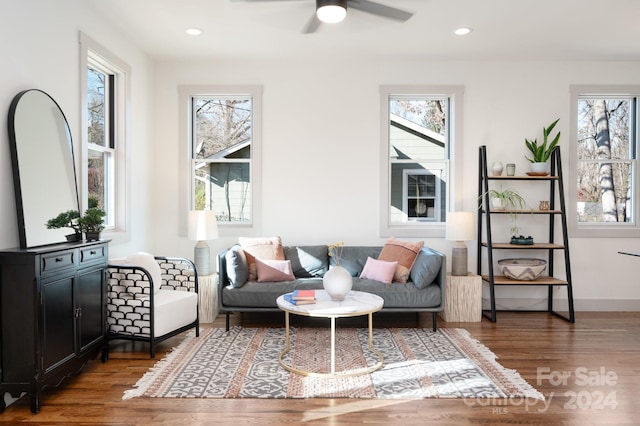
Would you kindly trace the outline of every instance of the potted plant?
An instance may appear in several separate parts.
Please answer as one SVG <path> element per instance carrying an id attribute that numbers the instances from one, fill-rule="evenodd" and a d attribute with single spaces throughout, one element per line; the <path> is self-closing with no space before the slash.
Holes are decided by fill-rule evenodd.
<path id="1" fill-rule="evenodd" d="M 506 189 L 502 190 L 490 189 L 488 193 L 492 209 L 501 211 L 509 209 L 523 209 L 526 207 L 526 203 L 523 197 L 515 189 Z"/>
<path id="2" fill-rule="evenodd" d="M 107 213 L 103 210 L 97 207 L 93 207 L 86 210 L 82 217 L 78 220 L 81 230 L 85 233 L 87 241 L 99 240 L 100 236 L 100 232 L 104 229 L 104 217 Z"/>
<path id="3" fill-rule="evenodd" d="M 485 195 L 488 195 L 490 201 L 491 209 L 495 211 L 503 211 L 507 210 L 510 211 L 510 216 L 512 225 L 509 229 L 509 232 L 513 239 L 518 234 L 519 230 L 517 226 L 517 221 L 518 211 L 525 210 L 527 205 L 526 202 L 519 192 L 513 189 L 507 188 L 509 189 L 491 189 L 486 193 L 481 196 L 481 200 Z"/>
<path id="4" fill-rule="evenodd" d="M 76 210 L 70 210 L 61 213 L 57 216 L 47 221 L 46 225 L 47 229 L 51 229 L 70 228 L 74 230 L 73 234 L 66 235 L 67 241 L 76 241 L 80 240 L 81 235 L 82 231 L 81 227 L 79 223 L 80 213 Z"/>
<path id="5" fill-rule="evenodd" d="M 531 164 L 531 169 L 533 173 L 538 173 L 547 174 L 547 162 L 558 143 L 562 132 L 558 132 L 556 136 L 549 142 L 549 136 L 560 119 L 557 119 L 547 127 L 543 127 L 543 144 L 538 146 L 537 139 L 531 141 L 525 138 L 525 143 L 531 154 L 531 157 L 526 157 Z"/>

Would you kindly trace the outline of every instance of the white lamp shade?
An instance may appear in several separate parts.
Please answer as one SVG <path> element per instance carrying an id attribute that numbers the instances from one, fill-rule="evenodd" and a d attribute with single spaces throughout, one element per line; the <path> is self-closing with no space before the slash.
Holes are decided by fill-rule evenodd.
<path id="1" fill-rule="evenodd" d="M 449 212 L 447 216 L 446 227 L 446 240 L 455 241 L 466 241 L 475 240 L 475 235 L 474 216 L 473 212 Z"/>
<path id="2" fill-rule="evenodd" d="M 214 239 L 218 238 L 218 232 L 217 223 L 214 210 L 195 210 L 189 212 L 188 221 L 188 238 L 191 240 L 202 241 Z"/>
<path id="3" fill-rule="evenodd" d="M 316 14 L 319 20 L 325 23 L 337 23 L 342 21 L 346 16 L 346 1 L 342 0 L 323 0 L 317 2 L 317 7 Z"/>

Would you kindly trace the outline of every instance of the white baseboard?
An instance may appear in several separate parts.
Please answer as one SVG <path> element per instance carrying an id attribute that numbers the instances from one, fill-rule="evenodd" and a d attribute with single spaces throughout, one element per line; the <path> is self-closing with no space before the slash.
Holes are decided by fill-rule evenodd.
<path id="1" fill-rule="evenodd" d="M 640 299 L 627 299 L 623 300 L 619 299 L 574 299 L 574 311 L 593 312 L 602 311 L 606 312 L 623 311 L 636 312 L 640 311 Z M 547 299 L 519 298 L 498 298 L 496 301 L 496 309 L 501 310 L 547 310 Z M 564 311 L 568 310 L 567 299 L 556 299 L 554 302 L 554 311 Z M 483 309 L 489 309 L 489 298 L 483 297 Z"/>

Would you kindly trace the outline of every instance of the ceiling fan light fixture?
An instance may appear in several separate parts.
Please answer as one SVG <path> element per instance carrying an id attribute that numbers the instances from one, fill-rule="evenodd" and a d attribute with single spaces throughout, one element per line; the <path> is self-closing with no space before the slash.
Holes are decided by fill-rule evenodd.
<path id="1" fill-rule="evenodd" d="M 319 20 L 325 23 L 338 23 L 342 21 L 346 17 L 347 5 L 347 0 L 316 0 L 316 14 Z"/>

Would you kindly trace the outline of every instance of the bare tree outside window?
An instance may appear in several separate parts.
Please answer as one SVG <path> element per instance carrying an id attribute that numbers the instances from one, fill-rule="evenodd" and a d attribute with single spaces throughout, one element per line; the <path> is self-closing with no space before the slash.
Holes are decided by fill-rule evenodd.
<path id="1" fill-rule="evenodd" d="M 195 173 L 194 192 L 195 210 L 215 210 L 218 222 L 246 223 L 251 221 L 251 181 L 250 170 L 252 131 L 252 98 L 244 96 L 209 96 L 193 98 L 193 107 L 194 127 L 192 144 L 192 156 Z"/>
<path id="2" fill-rule="evenodd" d="M 635 98 L 581 97 L 578 102 L 577 189 L 577 208 L 578 222 L 593 222 L 597 223 L 616 222 L 633 222 L 631 203 L 633 168 L 636 156 L 634 139 L 635 129 Z"/>

